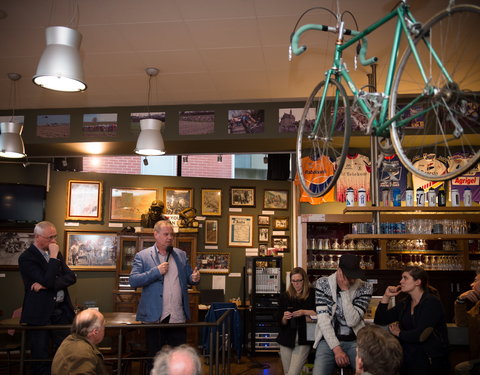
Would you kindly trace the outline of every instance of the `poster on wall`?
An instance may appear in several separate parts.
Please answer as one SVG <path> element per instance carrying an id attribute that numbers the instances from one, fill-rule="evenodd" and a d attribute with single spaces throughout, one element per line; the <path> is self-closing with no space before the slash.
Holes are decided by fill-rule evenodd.
<path id="1" fill-rule="evenodd" d="M 166 118 L 166 113 L 164 112 L 137 112 L 133 113 L 130 113 L 130 132 L 133 134 L 138 134 L 140 131 L 140 120 L 143 119 L 148 118 L 152 118 L 157 119 L 161 121 L 165 124 Z"/>
<path id="2" fill-rule="evenodd" d="M 24 231 L 16 230 L 5 230 L 5 229 L 0 232 L 0 269 L 18 269 L 18 257 L 34 242 L 34 237 L 33 230 Z"/>
<path id="3" fill-rule="evenodd" d="M 82 231 L 65 231 L 65 244 L 66 248 L 65 255 L 67 265 L 73 270 L 111 271 L 116 269 L 117 257 L 117 232 L 108 232 L 102 231 L 98 232 Z"/>
<path id="4" fill-rule="evenodd" d="M 65 220 L 92 221 L 100 221 L 102 218 L 102 205 L 103 183 L 100 181 L 91 181 L 69 180 L 67 184 L 67 211 Z"/>
<path id="5" fill-rule="evenodd" d="M 117 113 L 105 113 L 101 114 L 83 114 L 83 123 L 82 127 L 83 131 L 83 135 L 87 137 L 96 137 L 100 136 L 113 137 L 117 135 Z"/>
<path id="6" fill-rule="evenodd" d="M 278 133 L 296 133 L 303 113 L 303 108 L 279 108 L 279 112 Z M 314 108 L 310 108 L 307 113 L 307 119 L 306 117 L 307 124 L 314 122 L 316 110 Z"/>
<path id="7" fill-rule="evenodd" d="M 215 113 L 212 109 L 211 111 L 179 111 L 179 135 L 196 135 L 213 134 L 214 132 Z"/>
<path id="8" fill-rule="evenodd" d="M 147 214 L 152 203 L 157 197 L 157 189 L 133 188 L 111 188 L 110 215 L 110 221 L 133 222 L 141 222 L 141 214 Z"/>
<path id="9" fill-rule="evenodd" d="M 264 133 L 264 110 L 258 110 L 251 109 L 247 110 L 228 110 L 228 134 L 241 134 Z"/>
<path id="10" fill-rule="evenodd" d="M 228 245 L 238 247 L 247 247 L 252 246 L 253 240 L 253 216 L 245 215 L 229 215 L 229 238 Z"/>
<path id="11" fill-rule="evenodd" d="M 37 129 L 36 133 L 38 137 L 47 138 L 65 138 L 70 136 L 70 115 L 66 114 L 61 115 L 41 115 L 37 116 Z"/>

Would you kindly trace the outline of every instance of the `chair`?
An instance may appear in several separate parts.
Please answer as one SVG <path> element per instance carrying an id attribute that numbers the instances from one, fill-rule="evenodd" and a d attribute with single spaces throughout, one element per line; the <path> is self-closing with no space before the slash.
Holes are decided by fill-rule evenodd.
<path id="1" fill-rule="evenodd" d="M 21 343 L 19 335 L 15 335 L 15 331 L 13 328 L 8 330 L 4 330 L 0 331 L 0 353 L 5 353 L 7 358 L 7 366 L 8 374 L 11 374 L 11 357 L 13 352 L 19 352 L 21 349 Z M 18 308 L 13 311 L 12 316 L 13 319 L 20 318 L 21 314 L 22 308 Z"/>
<path id="2" fill-rule="evenodd" d="M 230 317 L 231 344 L 237 355 L 239 362 L 242 354 L 242 323 L 240 318 L 240 314 L 235 303 L 214 302 L 211 305 L 206 315 L 205 320 L 207 322 L 214 322 L 221 317 L 226 310 L 234 310 Z M 207 356 L 210 350 L 209 341 L 210 333 L 214 335 L 216 334 L 216 328 L 205 327 L 202 331 L 202 346 L 204 350 L 204 354 Z M 224 342 L 223 332 L 220 332 L 221 340 L 220 338 L 220 343 Z"/>

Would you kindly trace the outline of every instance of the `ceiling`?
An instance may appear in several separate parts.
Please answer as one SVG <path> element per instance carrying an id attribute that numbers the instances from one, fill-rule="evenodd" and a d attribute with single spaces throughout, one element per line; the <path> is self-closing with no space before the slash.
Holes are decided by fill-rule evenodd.
<path id="1" fill-rule="evenodd" d="M 30 0 L 1 0 L 0 5 L 0 109 L 12 109 L 11 84 L 7 77 L 8 72 L 20 73 L 22 78 L 17 85 L 16 108 L 52 108 L 130 106 L 146 105 L 148 79 L 144 68 L 154 66 L 161 71 L 153 81 L 150 104 L 155 105 L 303 100 L 322 76 L 321 72 L 331 63 L 324 55 L 333 47 L 334 34 L 309 32 L 301 41 L 311 47 L 305 54 L 288 62 L 289 37 L 300 14 L 309 7 L 322 6 L 336 11 L 338 3 L 341 10 L 351 10 L 362 29 L 394 7 L 397 0 L 146 0 L 78 0 L 79 13 L 77 30 L 84 36 L 80 47 L 88 89 L 81 93 L 59 93 L 36 87 L 31 80 L 45 45 L 44 31 L 47 26 L 58 25 L 74 27 L 70 22 L 75 13 L 71 10 L 76 1 Z M 411 6 L 419 20 L 424 21 L 434 12 L 447 5 L 448 0 L 411 0 Z M 383 39 L 386 31 L 371 35 L 369 51 L 380 58 L 379 81 L 383 74 L 382 62 L 390 51 L 390 42 Z M 301 24 L 314 22 L 335 25 L 334 19 L 324 11 L 314 11 L 305 17 Z M 359 79 L 366 80 L 367 68 L 358 70 Z M 353 59 L 348 57 L 346 61 L 353 71 Z"/>

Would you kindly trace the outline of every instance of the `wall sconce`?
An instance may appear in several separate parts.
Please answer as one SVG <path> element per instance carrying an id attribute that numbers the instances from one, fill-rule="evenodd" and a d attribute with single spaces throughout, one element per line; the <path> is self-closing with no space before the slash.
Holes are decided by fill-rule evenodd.
<path id="1" fill-rule="evenodd" d="M 143 162 L 144 166 L 148 166 L 149 163 L 147 157 L 145 156 L 143 160 Z"/>
<path id="2" fill-rule="evenodd" d="M 183 163 L 188 163 L 188 155 L 184 155 L 182 159 Z"/>
<path id="3" fill-rule="evenodd" d="M 165 154 L 165 147 L 163 138 L 161 132 L 164 126 L 163 122 L 154 118 L 140 119 L 140 125 L 141 131 L 137 140 L 135 151 L 137 154 L 149 156 L 156 156 Z M 147 109 L 150 116 L 150 107 L 151 79 L 159 74 L 159 69 L 150 67 L 145 69 L 148 77 L 147 104 Z"/>
<path id="4" fill-rule="evenodd" d="M 23 128 L 22 124 L 14 122 L 16 95 L 16 83 L 21 77 L 21 75 L 17 73 L 8 73 L 7 76 L 12 81 L 10 93 L 12 104 L 12 114 L 10 122 L 0 122 L 0 157 L 11 158 L 22 158 L 26 157 L 24 143 L 21 135 Z"/>
<path id="5" fill-rule="evenodd" d="M 217 163 L 221 163 L 223 158 L 222 159 L 222 155 L 218 155 L 217 158 Z"/>

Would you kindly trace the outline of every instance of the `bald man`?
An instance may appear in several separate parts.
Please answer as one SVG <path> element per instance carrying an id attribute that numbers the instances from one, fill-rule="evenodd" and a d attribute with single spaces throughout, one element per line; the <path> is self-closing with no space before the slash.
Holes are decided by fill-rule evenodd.
<path id="1" fill-rule="evenodd" d="M 105 321 L 103 315 L 96 310 L 88 309 L 80 312 L 75 318 L 71 329 L 71 333 L 62 343 L 56 353 L 52 365 L 52 375 L 63 375 L 67 374 L 72 375 L 107 375 L 103 360 L 103 356 L 96 346 L 104 339 L 105 325 Z"/>
<path id="2" fill-rule="evenodd" d="M 154 362 L 154 366 L 151 372 L 151 375 L 201 375 L 201 364 L 200 359 L 196 351 L 191 347 L 186 344 L 173 348 L 166 346 L 156 355 Z"/>

